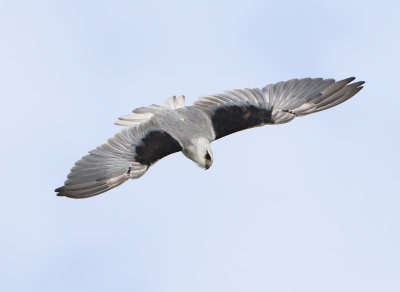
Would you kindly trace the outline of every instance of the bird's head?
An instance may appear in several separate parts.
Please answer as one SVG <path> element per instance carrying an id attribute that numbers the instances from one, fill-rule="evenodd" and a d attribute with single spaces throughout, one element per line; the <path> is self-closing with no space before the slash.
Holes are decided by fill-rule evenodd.
<path id="1" fill-rule="evenodd" d="M 183 151 L 184 155 L 193 161 L 200 167 L 207 170 L 211 167 L 213 160 L 213 155 L 211 150 L 210 143 L 207 139 L 203 138 L 197 138 L 192 141 L 191 145 L 184 149 Z"/>

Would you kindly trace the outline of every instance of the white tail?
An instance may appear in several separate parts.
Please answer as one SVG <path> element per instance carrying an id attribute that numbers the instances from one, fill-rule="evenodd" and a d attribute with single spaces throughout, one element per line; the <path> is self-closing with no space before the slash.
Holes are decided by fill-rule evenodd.
<path id="1" fill-rule="evenodd" d="M 185 95 L 176 97 L 176 96 L 171 97 L 162 105 L 156 105 L 154 104 L 149 107 L 143 107 L 133 110 L 133 112 L 127 115 L 120 117 L 115 124 L 122 126 L 128 126 L 137 125 L 147 121 L 153 117 L 153 116 L 161 111 L 172 110 L 185 107 Z"/>

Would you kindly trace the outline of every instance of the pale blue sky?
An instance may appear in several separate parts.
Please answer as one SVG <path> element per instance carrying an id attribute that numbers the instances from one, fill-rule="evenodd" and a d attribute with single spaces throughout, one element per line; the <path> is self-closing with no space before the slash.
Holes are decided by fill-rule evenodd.
<path id="1" fill-rule="evenodd" d="M 396 1 L 148 1 L 14 1 L 0 0 L 0 71 L 2 179 L 0 202 L 0 291 L 7 291 L 275 291 L 400 291 L 400 249 L 399 116 L 400 100 L 398 90 L 400 40 L 399 5 Z M 210 170 L 204 171 L 180 154 L 170 156 L 153 166 L 145 176 L 97 197 L 80 201 L 56 197 L 53 190 L 62 184 L 75 161 L 121 129 L 112 122 L 136 107 L 163 102 L 172 95 L 185 94 L 189 104 L 199 96 L 233 88 L 260 87 L 272 82 L 303 77 L 345 78 L 350 76 L 366 81 L 365 89 L 348 102 L 328 111 L 297 119 L 289 124 L 259 128 L 232 135 L 213 143 L 214 163 Z"/>

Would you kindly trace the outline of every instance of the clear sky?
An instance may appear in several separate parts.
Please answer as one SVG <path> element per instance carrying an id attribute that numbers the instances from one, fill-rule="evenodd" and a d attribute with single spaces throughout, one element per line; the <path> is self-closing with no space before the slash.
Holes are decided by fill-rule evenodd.
<path id="1" fill-rule="evenodd" d="M 1 174 L 0 213 L 0 291 L 155 291 L 292 291 L 400 291 L 400 227 L 399 116 L 400 30 L 398 1 L 118 1 L 36 1 L 0 0 L 0 21 Z M 272 82 L 305 77 L 345 78 L 351 76 L 366 81 L 366 86 L 356 97 L 335 108 L 279 126 L 268 126 L 238 133 L 213 143 L 214 165 L 206 172 L 179 153 L 168 157 L 151 168 L 145 176 L 99 196 L 83 200 L 56 197 L 53 189 L 61 186 L 74 162 L 120 130 L 113 121 L 137 107 L 164 102 L 169 96 L 185 94 L 189 105 L 199 96 L 233 88 L 260 87 Z"/>

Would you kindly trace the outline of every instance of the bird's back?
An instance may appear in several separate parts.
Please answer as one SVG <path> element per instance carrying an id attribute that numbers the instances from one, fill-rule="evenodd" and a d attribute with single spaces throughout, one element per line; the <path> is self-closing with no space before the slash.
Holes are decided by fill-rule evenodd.
<path id="1" fill-rule="evenodd" d="M 212 141 L 215 137 L 212 125 L 211 120 L 207 114 L 199 108 L 192 106 L 188 106 L 171 111 L 165 111 L 153 117 L 153 121 L 164 131 L 168 133 L 178 141 L 179 141 L 183 148 L 191 144 L 191 140 L 201 137 Z"/>

